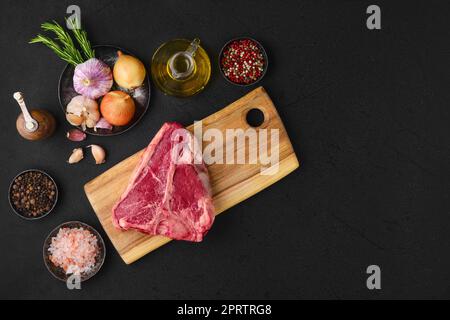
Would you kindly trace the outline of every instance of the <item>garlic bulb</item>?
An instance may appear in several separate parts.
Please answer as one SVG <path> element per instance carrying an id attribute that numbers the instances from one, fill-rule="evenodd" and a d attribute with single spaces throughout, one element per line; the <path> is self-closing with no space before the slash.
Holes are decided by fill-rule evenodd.
<path id="1" fill-rule="evenodd" d="M 82 96 L 75 96 L 68 105 L 66 111 L 66 118 L 69 123 L 75 126 L 81 126 L 84 131 L 86 128 L 94 128 L 100 118 L 100 114 L 97 102 L 86 97 Z"/>
<path id="2" fill-rule="evenodd" d="M 103 62 L 94 58 L 76 66 L 73 79 L 74 88 L 76 92 L 91 99 L 97 99 L 103 96 L 111 90 L 113 83 L 113 77 L 110 67 Z"/>

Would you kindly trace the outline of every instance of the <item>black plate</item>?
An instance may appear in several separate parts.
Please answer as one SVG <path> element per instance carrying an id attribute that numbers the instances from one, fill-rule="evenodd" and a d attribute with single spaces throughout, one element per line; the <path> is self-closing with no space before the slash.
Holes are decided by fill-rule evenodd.
<path id="1" fill-rule="evenodd" d="M 90 135 L 103 136 L 111 136 L 123 133 L 135 126 L 141 119 L 149 107 L 150 99 L 150 83 L 149 76 L 147 71 L 146 79 L 141 87 L 133 90 L 129 90 L 119 87 L 115 82 L 111 90 L 119 90 L 127 93 L 134 98 L 136 109 L 134 117 L 128 125 L 119 127 L 117 126 L 113 127 L 113 130 L 97 129 L 97 132 L 93 129 L 87 128 L 85 132 Z M 65 114 L 67 106 L 74 97 L 79 95 L 74 89 L 73 84 L 74 66 L 68 64 L 61 74 L 58 87 L 58 93 L 60 104 Z M 117 58 L 117 51 L 121 50 L 124 54 L 131 55 L 128 51 L 115 46 L 105 45 L 94 46 L 96 57 L 104 62 L 112 68 L 114 65 Z M 98 99 L 99 105 L 102 99 Z"/>
<path id="2" fill-rule="evenodd" d="M 73 221 L 71 222 L 67 222 L 62 224 L 56 228 L 49 234 L 44 243 L 43 250 L 43 256 L 45 264 L 47 268 L 52 275 L 59 280 L 66 282 L 70 276 L 65 273 L 63 269 L 54 265 L 49 259 L 49 252 L 48 250 L 51 244 L 52 238 L 56 236 L 61 228 L 82 228 L 91 232 L 98 240 L 99 252 L 96 258 L 96 264 L 94 268 L 88 273 L 81 274 L 81 282 L 87 281 L 95 275 L 96 275 L 103 265 L 105 260 L 106 254 L 106 250 L 104 241 L 100 234 L 92 227 L 84 223 L 77 221 Z"/>

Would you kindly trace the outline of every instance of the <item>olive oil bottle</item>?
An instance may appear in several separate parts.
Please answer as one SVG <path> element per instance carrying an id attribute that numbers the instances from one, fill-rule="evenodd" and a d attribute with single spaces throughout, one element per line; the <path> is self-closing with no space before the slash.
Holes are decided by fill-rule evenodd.
<path id="1" fill-rule="evenodd" d="M 153 56 L 151 70 L 153 81 L 160 90 L 169 95 L 180 97 L 189 97 L 203 90 L 209 81 L 211 74 L 211 64 L 207 53 L 200 45 L 200 41 L 198 38 L 191 41 L 183 39 L 176 39 L 168 42 L 159 47 Z"/>

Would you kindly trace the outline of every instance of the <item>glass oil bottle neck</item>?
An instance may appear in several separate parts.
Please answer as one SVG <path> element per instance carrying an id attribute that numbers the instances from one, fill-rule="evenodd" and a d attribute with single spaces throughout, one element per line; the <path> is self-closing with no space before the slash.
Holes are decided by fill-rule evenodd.
<path id="1" fill-rule="evenodd" d="M 186 51 L 182 51 L 175 54 L 169 59 L 168 64 L 168 71 L 170 76 L 175 80 L 181 81 L 186 79 L 190 77 L 194 73 L 196 66 L 195 59 L 195 55 L 198 49 L 200 44 L 200 40 L 196 38 L 192 42 Z"/>

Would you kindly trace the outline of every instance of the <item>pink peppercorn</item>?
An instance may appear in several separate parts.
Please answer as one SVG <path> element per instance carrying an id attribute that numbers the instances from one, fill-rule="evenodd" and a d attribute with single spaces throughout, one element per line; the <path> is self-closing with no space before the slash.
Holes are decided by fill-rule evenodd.
<path id="1" fill-rule="evenodd" d="M 236 40 L 232 42 L 224 49 L 221 60 L 221 65 L 224 75 L 231 81 L 238 84 L 250 84 L 256 82 L 263 74 L 265 66 L 265 61 L 263 53 L 259 45 L 254 41 L 250 39 L 245 39 L 241 40 Z"/>

